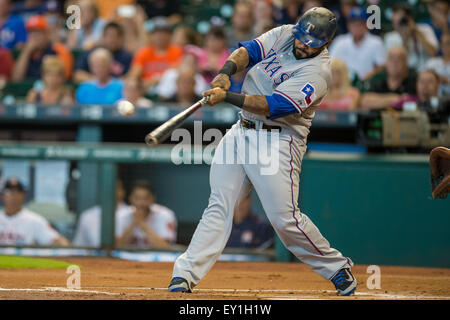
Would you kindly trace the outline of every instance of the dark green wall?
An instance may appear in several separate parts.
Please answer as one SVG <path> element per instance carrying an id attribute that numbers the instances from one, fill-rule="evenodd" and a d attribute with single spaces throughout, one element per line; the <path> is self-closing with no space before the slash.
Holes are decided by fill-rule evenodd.
<path id="1" fill-rule="evenodd" d="M 417 163 L 382 161 L 305 161 L 303 166 L 300 201 L 302 211 L 309 215 L 332 245 L 353 259 L 355 263 L 368 264 L 378 264 L 450 267 L 450 200 L 431 200 L 429 168 L 427 162 Z"/>
<path id="2" fill-rule="evenodd" d="M 442 200 L 431 200 L 429 169 L 426 157 L 417 158 L 413 157 L 365 157 L 359 160 L 351 159 L 315 159 L 305 156 L 301 176 L 301 185 L 299 203 L 301 211 L 307 214 L 333 246 L 351 258 L 358 264 L 402 265 L 450 267 L 450 199 Z M 127 170 L 127 179 L 147 177 L 152 180 L 160 203 L 166 205 L 175 211 L 181 225 L 192 226 L 187 232 L 191 233 L 207 204 L 209 193 L 209 165 L 182 165 L 162 164 L 140 165 L 132 164 L 133 170 Z M 255 199 L 254 207 L 256 211 L 263 214 L 259 200 Z M 281 251 L 278 256 L 287 255 Z"/>

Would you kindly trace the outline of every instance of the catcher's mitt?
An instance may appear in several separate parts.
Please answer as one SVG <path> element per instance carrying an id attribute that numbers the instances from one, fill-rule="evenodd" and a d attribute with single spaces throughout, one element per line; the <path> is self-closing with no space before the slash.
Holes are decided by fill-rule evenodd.
<path id="1" fill-rule="evenodd" d="M 443 147 L 436 147 L 431 151 L 429 165 L 430 163 L 431 181 L 432 195 L 433 199 L 440 198 L 445 198 L 450 191 L 450 149 Z"/>

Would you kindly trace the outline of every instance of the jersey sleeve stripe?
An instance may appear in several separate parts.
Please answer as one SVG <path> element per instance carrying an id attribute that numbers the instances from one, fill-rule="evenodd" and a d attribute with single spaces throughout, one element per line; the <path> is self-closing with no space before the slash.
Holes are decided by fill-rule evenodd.
<path id="1" fill-rule="evenodd" d="M 276 92 L 287 98 L 294 106 L 299 112 L 300 113 L 304 112 L 303 111 L 301 107 L 290 97 L 286 94 L 278 90 L 274 90 L 274 92 Z"/>
<path id="2" fill-rule="evenodd" d="M 258 42 L 254 40 L 249 40 L 251 41 L 247 41 L 239 42 L 238 46 L 246 48 L 247 51 L 249 55 L 249 63 L 248 67 L 250 68 L 261 61 L 263 58 L 261 51 L 261 47 L 259 43 Z"/>
<path id="3" fill-rule="evenodd" d="M 265 57 L 265 51 L 264 47 L 262 43 L 259 39 L 255 39 L 258 43 L 260 47 L 260 49 L 262 52 L 262 56 L 265 60 L 266 55 Z"/>

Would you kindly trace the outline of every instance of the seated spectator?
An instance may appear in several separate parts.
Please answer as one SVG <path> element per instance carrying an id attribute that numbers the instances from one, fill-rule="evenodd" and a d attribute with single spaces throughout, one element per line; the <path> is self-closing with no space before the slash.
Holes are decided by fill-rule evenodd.
<path id="1" fill-rule="evenodd" d="M 442 56 L 440 57 L 430 58 L 432 59 L 428 60 L 425 66 L 425 69 L 431 69 L 435 71 L 440 77 L 440 95 L 446 95 L 450 96 L 450 32 L 444 32 L 441 37 L 441 46 Z"/>
<path id="2" fill-rule="evenodd" d="M 348 33 L 347 24 L 347 20 L 350 15 L 351 9 L 356 6 L 357 6 L 357 1 L 355 0 L 339 0 L 337 4 L 331 6 L 330 9 L 335 15 L 337 19 L 337 25 L 336 36 L 343 34 Z"/>
<path id="3" fill-rule="evenodd" d="M 302 0 L 284 0 L 281 7 L 276 9 L 274 12 L 274 18 L 275 24 L 279 26 L 286 24 L 295 24 L 300 16 L 302 15 Z"/>
<path id="4" fill-rule="evenodd" d="M 439 75 L 432 70 L 424 70 L 419 73 L 417 80 L 417 87 L 416 85 L 417 93 L 417 101 L 419 107 L 424 106 L 429 103 L 432 98 L 439 98 Z"/>
<path id="5" fill-rule="evenodd" d="M 130 210 L 125 214 L 120 216 L 116 223 L 116 245 L 120 247 L 135 246 L 141 248 L 166 248 L 176 241 L 176 234 L 177 222 L 174 212 L 166 207 L 156 203 L 155 195 L 150 184 L 146 181 L 137 181 L 133 185 L 129 199 L 132 206 Z"/>
<path id="6" fill-rule="evenodd" d="M 368 92 L 362 95 L 361 104 L 361 108 L 366 109 L 377 109 L 391 107 L 404 97 L 410 95 L 414 95 L 416 92 L 416 75 L 414 69 L 408 69 L 408 58 L 406 50 L 404 47 L 394 47 L 389 50 L 386 65 L 386 71 L 370 80 Z"/>
<path id="7" fill-rule="evenodd" d="M 73 245 L 88 247 L 100 247 L 101 241 L 100 242 L 101 234 L 101 206 L 96 206 L 82 212 L 78 220 L 78 226 L 73 241 Z M 125 190 L 121 180 L 116 180 L 116 203 L 115 220 L 116 222 L 120 217 L 130 211 L 130 207 L 124 203 L 125 195 Z"/>
<path id="8" fill-rule="evenodd" d="M 366 80 L 376 73 L 382 70 L 384 67 L 386 55 L 382 39 L 368 32 L 366 24 L 367 15 L 365 9 L 360 7 L 354 7 L 351 11 L 348 20 L 347 27 L 350 33 L 337 36 L 331 45 L 330 50 L 331 57 L 343 60 L 350 71 L 352 80 L 353 80 L 355 75 L 361 80 Z"/>
<path id="9" fill-rule="evenodd" d="M 27 35 L 24 23 L 20 17 L 15 15 L 11 14 L 12 2 L 11 0 L 0 0 L 0 47 L 5 47 L 9 49 L 21 49 L 26 41 Z"/>
<path id="10" fill-rule="evenodd" d="M 314 7 L 321 7 L 323 6 L 323 2 L 320 0 L 305 0 L 302 5 L 302 14 L 309 10 L 310 9 Z"/>
<path id="11" fill-rule="evenodd" d="M 417 81 L 417 95 L 414 100 L 416 103 L 418 109 L 427 112 L 429 119 L 431 123 L 446 123 L 448 126 L 448 121 L 450 114 L 450 95 L 439 96 L 439 75 L 432 70 L 424 70 L 420 72 Z M 407 104 L 403 104 L 403 108 L 404 110 Z"/>
<path id="12" fill-rule="evenodd" d="M 21 1 L 15 1 L 13 7 L 13 13 L 19 16 L 26 22 L 31 16 L 36 15 L 42 15 L 48 11 L 49 7 L 55 6 L 56 0 L 23 0 Z"/>
<path id="13" fill-rule="evenodd" d="M 34 88 L 29 91 L 26 99 L 28 103 L 31 103 L 47 105 L 74 105 L 75 103 L 72 90 L 64 86 L 64 66 L 61 60 L 56 56 L 46 56 L 42 65 L 42 78 L 44 85 L 41 91 L 38 91 Z"/>
<path id="14" fill-rule="evenodd" d="M 109 19 L 110 21 L 115 22 L 121 25 L 123 29 L 123 38 L 126 40 L 123 46 L 126 51 L 134 53 L 146 43 L 146 38 L 145 23 L 148 19 L 144 11 L 141 6 L 127 5 L 125 11 L 123 6 L 119 6 L 115 8 L 113 15 Z M 122 0 L 115 0 L 118 1 L 124 1 Z M 100 2 L 99 0 L 96 1 Z"/>
<path id="15" fill-rule="evenodd" d="M 230 53 L 227 47 L 226 38 L 224 31 L 221 27 L 216 26 L 211 28 L 205 37 L 205 43 L 204 48 L 199 51 L 198 60 L 199 58 L 198 64 L 200 72 L 204 77 L 206 82 L 210 83 L 218 73 L 226 61 Z"/>
<path id="16" fill-rule="evenodd" d="M 409 67 L 418 70 L 423 67 L 429 57 L 433 57 L 437 54 L 439 45 L 432 28 L 426 24 L 416 24 L 413 19 L 412 12 L 408 6 L 399 4 L 394 7 L 392 21 L 393 31 L 386 33 L 384 37 L 385 45 L 387 50 L 394 46 L 404 46 L 407 50 Z"/>
<path id="17" fill-rule="evenodd" d="M 6 48 L 4 48 L 0 47 L 0 62 L 1 60 L 0 67 L 0 91 L 5 86 L 7 81 L 11 78 L 14 62 L 14 60 L 12 55 L 10 51 Z"/>
<path id="18" fill-rule="evenodd" d="M 174 30 L 172 38 L 172 44 L 183 48 L 188 45 L 192 45 L 197 46 L 199 45 L 199 36 L 196 31 L 189 26 L 185 25 L 181 25 L 177 27 Z"/>
<path id="19" fill-rule="evenodd" d="M 439 89 L 439 77 L 437 73 L 432 70 L 428 69 L 424 69 L 418 74 L 417 79 L 416 86 L 417 94 L 408 96 L 398 102 L 396 106 L 399 107 L 407 108 L 406 103 L 410 102 L 414 102 L 416 106 L 422 106 L 429 105 L 432 98 L 438 99 L 439 95 L 438 91 Z"/>
<path id="20" fill-rule="evenodd" d="M 257 37 L 253 30 L 254 19 L 253 16 L 253 6 L 251 2 L 245 1 L 240 2 L 236 2 L 234 6 L 233 15 L 231 21 L 231 26 L 226 29 L 227 43 L 231 51 L 238 48 L 238 43 L 242 41 L 248 41 L 253 39 Z"/>
<path id="21" fill-rule="evenodd" d="M 266 223 L 261 217 L 251 211 L 252 197 L 250 191 L 249 194 L 236 207 L 234 211 L 233 223 L 231 233 L 227 243 L 226 247 L 237 248 L 246 248 L 265 249 L 271 246 L 274 241 L 274 234 L 273 229 L 270 224 Z"/>
<path id="22" fill-rule="evenodd" d="M 320 105 L 320 109 L 347 110 L 356 110 L 359 106 L 360 93 L 359 90 L 351 86 L 348 70 L 344 62 L 339 59 L 332 59 L 331 64 L 331 71 L 332 75 L 331 80 L 331 85 L 327 95 Z"/>
<path id="23" fill-rule="evenodd" d="M 156 0 L 158 1 L 153 0 L 149 1 L 150 0 L 137 0 L 136 3 L 139 6 L 143 8 L 148 18 L 152 19 L 156 17 L 166 17 L 169 24 L 174 25 L 179 23 L 183 21 L 183 18 L 180 7 L 180 0 L 174 0 L 166 1 Z"/>
<path id="24" fill-rule="evenodd" d="M 254 12 L 254 19 L 255 23 L 253 27 L 254 32 L 256 35 L 260 35 L 266 32 L 274 27 L 273 12 L 273 5 L 271 1 L 263 0 L 256 0 L 254 4 L 255 9 Z M 270 29 L 269 28 L 270 25 Z"/>
<path id="25" fill-rule="evenodd" d="M 203 95 L 201 94 L 209 88 L 209 84 L 205 80 L 203 76 L 198 72 L 198 61 L 200 54 L 201 49 L 191 45 L 185 46 L 185 53 L 182 58 L 180 65 L 176 68 L 171 68 L 164 72 L 158 85 L 156 90 L 160 100 L 166 100 L 170 99 L 175 95 L 177 88 L 177 79 L 179 74 L 179 70 L 185 68 L 191 69 L 195 71 L 195 93 L 198 97 Z"/>
<path id="26" fill-rule="evenodd" d="M 196 102 L 202 98 L 202 96 L 197 95 L 195 89 L 196 83 L 195 76 L 195 72 L 192 68 L 188 67 L 178 68 L 178 76 L 176 80 L 176 91 L 174 95 L 170 98 L 165 101 L 170 102 L 177 103 L 184 106 L 189 106 Z"/>
<path id="27" fill-rule="evenodd" d="M 22 245 L 65 246 L 69 245 L 68 240 L 55 231 L 47 221 L 42 216 L 23 207 L 26 196 L 26 192 L 22 183 L 15 178 L 9 178 L 4 184 L 0 192 L 2 201 L 4 205 L 4 210 L 0 210 L 0 245 Z"/>
<path id="28" fill-rule="evenodd" d="M 423 22 L 432 27 L 436 37 L 441 42 L 441 37 L 443 33 L 450 31 L 450 5 L 448 0 L 432 0 L 427 3 L 427 7 L 430 18 L 427 19 Z"/>
<path id="29" fill-rule="evenodd" d="M 44 14 L 49 26 L 49 35 L 52 42 L 55 43 L 57 42 L 66 43 L 67 33 L 68 31 L 66 27 L 66 23 L 67 19 L 62 8 L 62 3 L 58 1 L 54 0 L 46 1 L 46 6 Z"/>
<path id="30" fill-rule="evenodd" d="M 114 61 L 111 70 L 111 76 L 119 78 L 125 75 L 129 70 L 132 59 L 132 54 L 123 49 L 124 37 L 124 32 L 122 26 L 114 22 L 110 22 L 103 28 L 103 35 L 99 46 L 95 47 L 102 47 L 110 51 L 113 56 Z M 75 69 L 74 78 L 75 82 L 79 83 L 93 79 L 93 74 L 89 72 L 89 65 L 88 61 L 89 55 L 95 50 L 93 49 L 83 53 L 78 60 Z"/>
<path id="31" fill-rule="evenodd" d="M 28 33 L 28 38 L 16 61 L 13 71 L 12 81 L 21 81 L 26 78 L 29 79 L 41 79 L 41 74 L 42 62 L 45 56 L 50 55 L 56 55 L 63 61 L 65 68 L 65 78 L 69 79 L 71 76 L 73 68 L 73 56 L 62 43 L 52 43 L 50 40 L 48 30 L 48 24 L 44 17 L 40 16 L 33 16 L 27 21 L 26 26 Z"/>
<path id="32" fill-rule="evenodd" d="M 139 80 L 132 78 L 128 78 L 125 82 L 123 90 L 123 95 L 124 99 L 132 103 L 134 106 L 142 108 L 149 108 L 153 106 L 153 102 L 143 96 L 144 92 L 142 84 Z"/>
<path id="33" fill-rule="evenodd" d="M 439 96 L 439 75 L 431 69 L 424 69 L 418 74 L 416 87 L 418 95 L 405 97 L 396 103 L 395 108 L 403 108 L 403 110 L 416 110 L 418 109 L 427 112 L 429 119 L 431 123 L 447 123 L 447 120 L 450 115 L 450 100 L 449 96 Z"/>
<path id="34" fill-rule="evenodd" d="M 79 5 L 80 9 L 80 15 L 81 29 L 73 29 L 68 32 L 67 42 L 67 46 L 72 50 L 89 50 L 96 46 L 100 41 L 105 23 L 99 16 L 98 8 L 93 0 L 80 0 L 77 5 Z"/>
<path id="35" fill-rule="evenodd" d="M 179 64 L 184 50 L 181 47 L 171 44 L 171 27 L 165 18 L 159 17 L 152 20 L 152 26 L 148 29 L 151 33 L 152 45 L 146 46 L 137 51 L 133 59 L 129 76 L 135 78 L 144 80 L 144 87 L 146 92 L 151 87 L 157 85 L 164 71 L 170 68 L 175 67 Z"/>
<path id="36" fill-rule="evenodd" d="M 18 14 L 22 14 L 26 15 L 23 17 L 25 21 L 30 17 L 30 13 L 32 15 L 38 15 L 42 13 L 43 1 L 44 0 L 20 0 L 18 1 L 14 1 L 13 9 L 14 13 Z"/>
<path id="37" fill-rule="evenodd" d="M 93 79 L 83 83 L 76 89 L 76 101 L 80 104 L 89 104 L 112 105 L 114 104 L 122 98 L 123 82 L 118 79 L 111 76 L 111 70 L 113 63 L 113 57 L 107 49 L 101 48 L 97 48 L 89 55 L 89 66 L 94 76 Z"/>

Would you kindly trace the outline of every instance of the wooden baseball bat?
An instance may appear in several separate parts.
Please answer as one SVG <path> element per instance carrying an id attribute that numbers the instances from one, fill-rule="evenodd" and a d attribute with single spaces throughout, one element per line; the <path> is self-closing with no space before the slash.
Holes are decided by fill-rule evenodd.
<path id="1" fill-rule="evenodd" d="M 158 127 L 148 134 L 146 135 L 145 139 L 145 143 L 149 146 L 155 146 L 162 143 L 164 141 L 169 137 L 173 130 L 177 128 L 182 124 L 184 120 L 205 104 L 206 104 L 209 98 L 208 96 L 203 98 L 191 106 L 182 111 Z"/>

